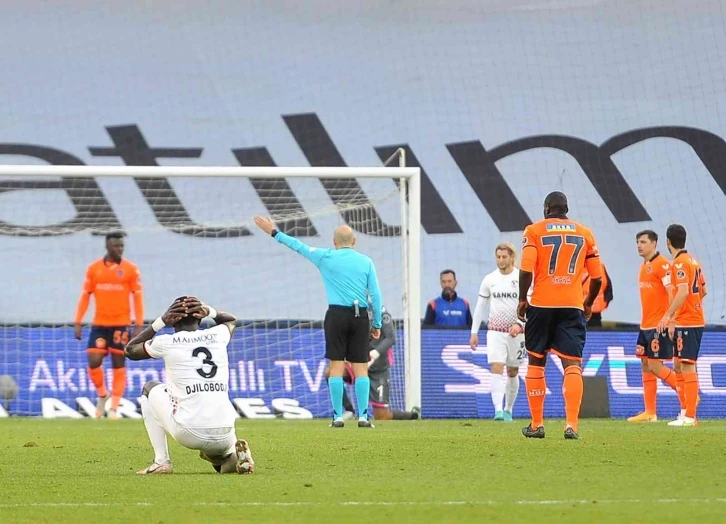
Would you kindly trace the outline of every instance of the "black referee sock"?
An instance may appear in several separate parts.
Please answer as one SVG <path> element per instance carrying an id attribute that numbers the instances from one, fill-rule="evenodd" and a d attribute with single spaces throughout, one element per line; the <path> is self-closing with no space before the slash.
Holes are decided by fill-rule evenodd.
<path id="1" fill-rule="evenodd" d="M 414 419 L 413 414 L 412 412 L 397 410 L 392 410 L 393 418 L 395 420 L 412 420 Z"/>
<path id="2" fill-rule="evenodd" d="M 343 395 L 343 406 L 345 411 L 347 411 L 355 413 L 355 410 L 348 396 L 347 391 L 344 390 Z"/>

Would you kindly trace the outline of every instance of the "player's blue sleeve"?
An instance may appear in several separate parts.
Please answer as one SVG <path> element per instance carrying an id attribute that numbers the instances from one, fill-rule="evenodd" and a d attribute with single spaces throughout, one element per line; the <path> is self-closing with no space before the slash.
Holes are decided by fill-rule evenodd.
<path id="1" fill-rule="evenodd" d="M 375 266 L 371 260 L 367 284 L 370 295 L 373 308 L 373 315 L 372 326 L 376 328 L 381 328 L 382 322 L 382 299 Z"/>
<path id="2" fill-rule="evenodd" d="M 278 232 L 275 236 L 275 240 L 280 243 L 295 251 L 310 261 L 318 267 L 323 258 L 327 255 L 330 250 L 326 248 L 321 249 L 309 246 L 303 242 L 282 232 Z"/>

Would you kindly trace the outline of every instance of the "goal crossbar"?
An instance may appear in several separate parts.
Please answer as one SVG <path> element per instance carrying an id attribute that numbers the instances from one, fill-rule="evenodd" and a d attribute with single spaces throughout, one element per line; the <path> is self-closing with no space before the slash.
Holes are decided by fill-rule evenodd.
<path id="1" fill-rule="evenodd" d="M 215 177 L 300 178 L 404 178 L 411 179 L 420 176 L 420 169 L 408 167 L 252 167 L 226 166 L 91 166 L 87 165 L 75 166 L 41 165 L 0 165 L 0 177 L 32 177 L 51 176 L 74 177 L 128 177 L 147 178 L 170 177 Z"/>

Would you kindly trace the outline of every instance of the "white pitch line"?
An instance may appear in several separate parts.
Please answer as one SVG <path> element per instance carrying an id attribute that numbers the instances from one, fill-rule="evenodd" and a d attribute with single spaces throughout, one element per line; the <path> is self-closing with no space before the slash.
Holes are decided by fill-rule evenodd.
<path id="1" fill-rule="evenodd" d="M 483 506 L 506 505 L 540 505 L 547 506 L 570 505 L 625 504 L 659 503 L 663 504 L 686 503 L 710 504 L 717 503 L 726 503 L 726 498 L 664 498 L 662 499 L 572 499 L 550 500 L 490 500 L 468 501 L 348 501 L 338 502 L 337 506 L 367 506 L 371 507 L 380 506 L 419 506 L 423 507 L 440 506 Z M 0 503 L 0 509 L 25 508 L 67 508 L 90 507 L 117 507 L 121 506 L 144 507 L 164 506 L 153 502 L 58 502 L 43 502 L 29 503 Z M 188 504 L 191 506 L 222 507 L 289 507 L 312 506 L 329 506 L 336 503 L 327 502 L 305 501 L 275 502 L 253 502 L 200 502 Z"/>
<path id="2" fill-rule="evenodd" d="M 81 507 L 119 507 L 123 506 L 146 507 L 154 506 L 154 503 L 144 502 L 125 502 L 121 503 L 105 502 L 69 502 L 47 503 L 42 502 L 38 503 L 18 503 L 0 504 L 0 509 L 20 508 L 41 507 L 70 507 L 74 508 Z"/>

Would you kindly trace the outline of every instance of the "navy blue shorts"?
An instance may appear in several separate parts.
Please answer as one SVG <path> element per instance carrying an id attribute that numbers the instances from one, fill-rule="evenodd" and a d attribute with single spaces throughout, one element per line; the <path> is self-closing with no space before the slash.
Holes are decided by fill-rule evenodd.
<path id="1" fill-rule="evenodd" d="M 88 349 L 96 353 L 108 354 L 109 352 L 117 354 L 123 354 L 125 345 L 129 342 L 128 326 L 122 326 L 109 327 L 103 326 L 92 326 L 88 341 Z"/>
<path id="2" fill-rule="evenodd" d="M 527 351 L 537 357 L 544 358 L 550 349 L 561 357 L 581 360 L 586 339 L 586 320 L 582 310 L 575 308 L 544 308 L 529 306 L 526 313 L 525 344 Z"/>
<path id="3" fill-rule="evenodd" d="M 696 362 L 699 354 L 701 341 L 703 334 L 703 327 L 685 327 L 687 328 L 676 327 L 675 336 L 676 354 L 676 358 L 688 362 Z"/>
<path id="4" fill-rule="evenodd" d="M 666 332 L 658 334 L 654 328 L 647 330 L 640 330 L 636 344 L 636 355 L 642 359 L 652 359 L 671 360 L 673 357 L 673 343 Z"/>

